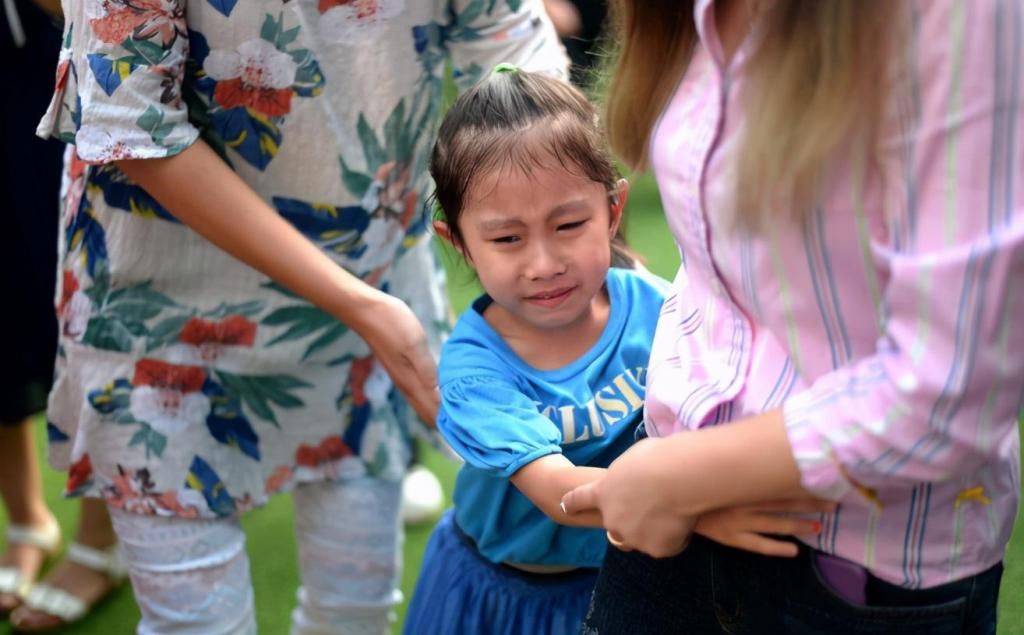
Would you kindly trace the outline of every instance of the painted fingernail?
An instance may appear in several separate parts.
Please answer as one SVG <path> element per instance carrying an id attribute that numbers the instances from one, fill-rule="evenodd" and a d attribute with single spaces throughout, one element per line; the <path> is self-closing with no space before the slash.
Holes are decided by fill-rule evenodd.
<path id="1" fill-rule="evenodd" d="M 564 514 L 568 514 L 564 501 L 560 501 L 560 507 L 563 513 Z"/>
<path id="2" fill-rule="evenodd" d="M 812 521 L 811 526 L 813 534 L 814 533 L 820 533 L 822 530 L 822 523 L 818 521 Z"/>

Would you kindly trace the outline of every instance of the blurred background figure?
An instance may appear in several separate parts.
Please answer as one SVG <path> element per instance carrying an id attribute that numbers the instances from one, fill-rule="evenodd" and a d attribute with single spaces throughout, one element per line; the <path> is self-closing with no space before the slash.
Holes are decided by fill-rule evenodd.
<path id="1" fill-rule="evenodd" d="M 64 345 L 47 411 L 54 430 L 49 463 L 69 472 L 68 487 L 75 495 L 106 500 L 126 560 L 141 616 L 138 632 L 253 633 L 258 620 L 242 515 L 280 493 L 292 494 L 298 577 L 294 605 L 276 590 L 261 606 L 292 605 L 292 634 L 388 632 L 393 607 L 399 604 L 399 509 L 413 436 L 429 436 L 438 401 L 434 352 L 448 328 L 443 277 L 429 240 L 429 176 L 424 168 L 443 103 L 447 72 L 464 89 L 500 60 L 566 78 L 567 59 L 539 0 L 320 2 L 63 0 L 66 25 L 54 96 L 36 132 L 75 144 L 64 214 L 69 239 L 61 242 L 59 338 Z M 278 549 L 253 554 L 264 563 L 279 563 Z"/>
<path id="2" fill-rule="evenodd" d="M 593 70 L 600 58 L 600 41 L 607 15 L 607 3 L 603 0 L 544 0 L 545 7 L 566 49 L 571 61 L 571 80 L 579 86 L 587 87 L 593 82 Z"/>
<path id="3" fill-rule="evenodd" d="M 50 573 L 44 584 L 35 583 L 46 560 L 60 552 L 61 531 L 45 500 L 30 416 L 43 411 L 52 379 L 57 340 L 57 327 L 53 301 L 57 256 L 53 238 L 58 230 L 60 180 L 63 143 L 39 140 L 34 134 L 36 122 L 49 101 L 52 90 L 51 69 L 55 68 L 60 44 L 60 3 L 55 0 L 5 0 L 0 17 L 0 83 L 4 88 L 0 121 L 4 143 L 0 193 L 4 214 L 0 242 L 0 297 L 3 303 L 2 330 L 6 340 L 0 367 L 0 492 L 8 519 L 5 548 L 0 557 L 0 614 L 24 632 L 47 628 L 84 616 L 89 607 L 113 588 L 117 575 L 108 576 L 105 571 L 118 569 L 112 546 L 116 543 L 104 505 L 95 501 L 82 504 L 78 532 L 65 560 Z"/>

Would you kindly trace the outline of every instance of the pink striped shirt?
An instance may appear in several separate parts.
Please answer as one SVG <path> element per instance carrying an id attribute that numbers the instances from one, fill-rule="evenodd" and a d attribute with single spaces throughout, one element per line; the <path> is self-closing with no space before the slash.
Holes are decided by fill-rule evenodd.
<path id="1" fill-rule="evenodd" d="M 729 167 L 744 119 L 737 95 L 748 41 L 726 67 L 715 28 L 712 0 L 700 0 L 694 14 L 701 40 L 689 69 L 656 127 L 651 155 L 668 220 L 684 260 L 660 319 L 648 379 L 647 424 L 654 435 L 732 421 L 781 406 L 805 488 L 841 503 L 812 546 L 862 564 L 879 577 L 907 588 L 931 587 L 983 571 L 1002 559 L 1017 509 L 1020 488 L 1018 419 L 1024 394 L 1024 14 L 1017 0 L 914 1 L 912 28 L 905 40 L 910 68 L 909 97 L 894 104 L 883 138 L 881 167 L 868 173 L 836 158 L 818 207 L 804 226 L 780 224 L 764 235 L 746 235 L 726 227 L 733 183 Z"/>

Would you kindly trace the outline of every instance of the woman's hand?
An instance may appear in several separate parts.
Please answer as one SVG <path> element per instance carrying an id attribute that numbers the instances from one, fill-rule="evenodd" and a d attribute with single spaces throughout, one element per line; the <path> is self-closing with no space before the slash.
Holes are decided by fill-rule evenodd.
<path id="1" fill-rule="evenodd" d="M 402 300 L 382 292 L 374 291 L 361 310 L 350 320 L 350 324 L 367 343 L 398 389 L 408 400 L 419 417 L 430 427 L 434 427 L 440 401 L 437 380 L 436 363 L 430 351 L 425 330 L 411 309 Z"/>
<path id="2" fill-rule="evenodd" d="M 33 0 L 34 4 L 51 16 L 58 19 L 62 18 L 62 8 L 60 0 Z"/>
<path id="3" fill-rule="evenodd" d="M 685 548 L 697 520 L 697 516 L 685 514 L 672 496 L 677 487 L 686 487 L 685 483 L 672 482 L 671 476 L 674 471 L 665 463 L 671 459 L 671 453 L 666 451 L 667 440 L 650 438 L 638 442 L 614 461 L 600 480 L 580 486 L 567 494 L 562 501 L 566 513 L 571 515 L 589 510 L 598 510 L 611 539 L 622 544 L 618 548 L 639 550 L 653 557 L 668 557 L 679 553 Z"/>
<path id="4" fill-rule="evenodd" d="M 757 504 L 743 505 L 725 508 L 706 513 L 700 516 L 695 527 L 695 532 L 724 545 L 768 556 L 793 557 L 798 554 L 798 547 L 791 542 L 768 537 L 786 535 L 815 535 L 821 532 L 821 522 L 793 517 L 787 514 L 833 512 L 836 506 L 834 502 L 811 499 L 797 499 Z"/>
<path id="5" fill-rule="evenodd" d="M 781 410 L 774 410 L 727 424 L 678 433 L 663 438 L 643 440 L 633 446 L 612 463 L 605 477 L 596 483 L 584 485 L 568 493 L 562 500 L 568 514 L 590 509 L 599 510 L 612 540 L 657 557 L 674 555 L 683 549 L 699 516 L 718 509 L 766 501 L 812 498 L 801 486 L 799 471 L 792 455 Z"/>
<path id="6" fill-rule="evenodd" d="M 560 38 L 565 38 L 578 35 L 582 27 L 581 17 L 578 8 L 567 0 L 544 0 L 544 7 L 555 28 L 557 33 Z"/>

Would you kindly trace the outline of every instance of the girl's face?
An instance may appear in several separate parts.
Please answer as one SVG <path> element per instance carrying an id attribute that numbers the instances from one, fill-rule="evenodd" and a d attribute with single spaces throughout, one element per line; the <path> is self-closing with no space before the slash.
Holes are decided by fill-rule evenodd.
<path id="1" fill-rule="evenodd" d="M 515 168 L 500 170 L 477 179 L 469 191 L 459 222 L 463 244 L 456 245 L 475 269 L 483 288 L 512 318 L 532 327 L 548 330 L 571 326 L 588 317 L 598 302 L 603 301 L 602 289 L 610 261 L 610 241 L 618 226 L 628 187 L 624 179 L 616 192 L 610 194 L 603 185 L 568 171 L 552 160 L 556 167 L 537 167 L 530 176 Z M 443 223 L 438 232 L 447 236 Z"/>

